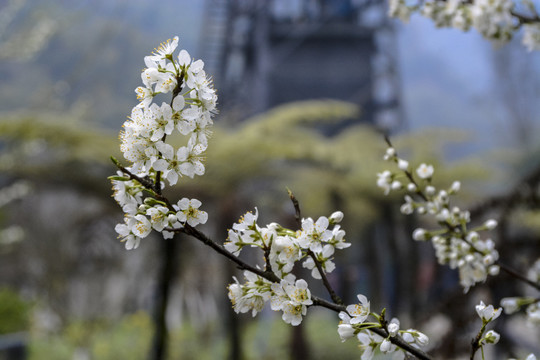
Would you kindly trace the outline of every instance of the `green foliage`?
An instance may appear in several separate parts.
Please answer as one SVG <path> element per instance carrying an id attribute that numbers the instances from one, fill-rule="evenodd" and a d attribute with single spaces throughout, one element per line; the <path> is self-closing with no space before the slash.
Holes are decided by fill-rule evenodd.
<path id="1" fill-rule="evenodd" d="M 0 119 L 0 140 L 9 144 L 26 144 L 26 148 L 18 148 L 19 152 L 13 155 L 27 155 L 25 158 L 47 151 L 56 156 L 45 159 L 41 162 L 31 162 L 29 165 L 40 170 L 40 166 L 50 166 L 52 162 L 61 162 L 70 163 L 81 162 L 85 163 L 92 162 L 104 163 L 109 161 L 110 155 L 119 153 L 117 137 L 111 132 L 107 132 L 86 125 L 68 116 L 56 116 L 52 115 L 47 116 L 33 117 L 23 117 L 13 116 Z M 31 151 L 37 149 L 28 145 L 38 146 L 39 152 Z"/>
<path id="2" fill-rule="evenodd" d="M 105 177 L 113 171 L 113 166 L 109 159 L 111 155 L 119 156 L 119 148 L 117 138 L 115 134 L 86 125 L 76 120 L 76 114 L 69 114 L 61 116 L 56 116 L 52 114 L 43 114 L 38 117 L 5 116 L 0 119 L 0 145 L 4 149 L 0 155 L 0 172 L 9 176 L 23 178 L 40 182 L 50 182 L 56 184 L 64 184 L 81 188 L 85 191 L 92 190 L 105 191 L 111 188 Z"/>
<path id="3" fill-rule="evenodd" d="M 48 335 L 36 334 L 32 337 L 30 345 L 30 359 L 51 360 L 73 359 L 74 353 L 78 351 L 87 352 L 92 359 L 108 360 L 119 359 L 146 359 L 152 334 L 152 326 L 150 317 L 144 311 L 126 316 L 116 324 L 111 324 L 104 321 L 75 321 L 71 323 L 58 335 Z"/>
<path id="4" fill-rule="evenodd" d="M 30 320 L 31 304 L 25 301 L 15 292 L 7 288 L 0 289 L 0 334 L 4 334 L 25 331 L 29 330 Z"/>

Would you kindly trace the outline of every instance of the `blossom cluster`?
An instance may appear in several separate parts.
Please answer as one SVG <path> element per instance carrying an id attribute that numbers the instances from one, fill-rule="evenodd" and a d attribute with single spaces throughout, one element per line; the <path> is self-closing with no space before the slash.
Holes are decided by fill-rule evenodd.
<path id="1" fill-rule="evenodd" d="M 474 28 L 483 36 L 488 39 L 503 42 L 509 41 L 520 27 L 524 28 L 522 42 L 530 51 L 540 49 L 540 23 L 536 21 L 520 21 L 525 17 L 529 19 L 538 19 L 537 13 L 532 3 L 524 1 L 530 14 L 520 16 L 516 15 L 516 4 L 511 0 L 451 0 L 447 1 L 435 0 L 423 2 L 419 4 L 410 4 L 403 0 L 390 0 L 389 11 L 390 16 L 397 17 L 406 22 L 408 21 L 412 13 L 417 12 L 433 21 L 437 27 L 452 27 L 464 31 Z"/>
<path id="2" fill-rule="evenodd" d="M 438 190 L 432 183 L 434 169 L 432 165 L 422 164 L 412 171 L 407 161 L 398 157 L 394 148 L 389 146 L 383 159 L 397 164 L 398 171 L 394 172 L 387 170 L 378 174 L 377 185 L 387 194 L 391 191 L 406 190 L 405 202 L 399 210 L 404 214 L 411 214 L 415 212 L 420 215 L 429 215 L 441 226 L 433 231 L 422 228 L 415 229 L 412 235 L 414 240 L 421 241 L 431 240 L 439 263 L 447 265 L 451 268 L 459 271 L 460 283 L 466 291 L 476 283 L 485 281 L 488 275 L 496 275 L 500 271 L 497 262 L 499 256 L 492 239 L 482 239 L 479 232 L 483 230 L 493 230 L 498 224 L 492 218 L 476 228 L 469 229 L 470 213 L 450 204 L 450 196 L 454 195 L 459 191 L 461 186 L 458 181 L 453 182 L 449 188 Z"/>
<path id="3" fill-rule="evenodd" d="M 286 323 L 296 326 L 300 324 L 307 311 L 307 307 L 313 304 L 311 297 L 311 293 L 305 280 L 301 279 L 296 280 L 294 274 L 289 274 L 282 279 L 280 283 L 273 283 L 249 271 L 245 271 L 244 274 L 246 280 L 244 284 L 240 284 L 236 278 L 234 283 L 229 285 L 229 297 L 233 305 L 234 310 L 238 313 L 243 313 L 251 311 L 253 317 L 262 310 L 269 300 L 273 311 L 283 311 L 282 318 Z"/>
<path id="4" fill-rule="evenodd" d="M 404 350 L 398 347 L 391 342 L 391 338 L 395 338 L 399 336 L 403 341 L 414 347 L 426 346 L 429 341 L 428 337 L 424 334 L 414 329 L 400 330 L 400 322 L 397 318 L 393 318 L 386 326 L 388 334 L 386 338 L 368 330 L 369 328 L 380 327 L 380 323 L 369 323 L 365 322 L 370 314 L 370 304 L 366 297 L 362 295 L 358 295 L 359 303 L 347 306 L 346 311 L 340 312 L 339 315 L 341 321 L 338 327 L 338 332 L 342 341 L 356 336 L 360 343 L 359 347 L 362 351 L 362 360 L 371 360 L 377 349 L 384 354 L 393 354 L 391 359 L 404 359 L 406 354 Z M 373 314 L 374 317 L 380 320 L 380 316 Z"/>
<path id="5" fill-rule="evenodd" d="M 316 264 L 317 261 L 324 273 L 330 273 L 336 268 L 332 260 L 335 250 L 349 247 L 350 243 L 344 241 L 345 232 L 338 224 L 343 218 L 343 212 L 337 211 L 329 217 L 321 216 L 315 221 L 311 218 L 302 219 L 302 228 L 298 231 L 287 229 L 276 223 L 272 223 L 262 228 L 257 223 L 259 210 L 255 209 L 255 214 L 248 212 L 229 230 L 228 238 L 223 247 L 237 256 L 244 247 L 258 247 L 268 252 L 267 265 L 278 277 L 283 278 L 291 272 L 296 262 L 302 260 L 303 267 L 311 270 L 312 276 L 316 279 L 322 279 Z"/>
<path id="6" fill-rule="evenodd" d="M 332 272 L 335 268 L 333 257 L 335 249 L 344 249 L 351 245 L 344 240 L 345 232 L 337 224 L 343 219 L 343 212 L 334 212 L 330 217 L 321 216 L 315 221 L 310 218 L 302 219 L 302 230 L 294 231 L 283 227 L 275 222 L 263 227 L 257 225 L 258 212 L 256 208 L 255 213 L 247 212 L 229 231 L 227 240 L 223 247 L 233 254 L 238 256 L 245 247 L 261 248 L 265 254 L 265 267 L 281 279 L 279 284 L 270 282 L 250 272 L 245 272 L 246 283 L 241 284 L 237 281 L 229 286 L 229 296 L 237 313 L 251 311 L 253 316 L 262 309 L 267 300 L 271 302 L 271 308 L 276 311 L 283 311 L 283 320 L 293 325 L 298 325 L 311 302 L 310 292 L 304 279 L 295 280 L 295 276 L 291 273 L 297 261 L 302 261 L 302 266 L 310 270 L 312 276 L 316 279 L 322 279 L 319 267 L 324 274 Z"/>
<path id="7" fill-rule="evenodd" d="M 207 221 L 207 214 L 199 209 L 201 204 L 200 200 L 183 198 L 174 205 L 168 204 L 155 198 L 166 185 L 160 179 L 166 179 L 170 185 L 175 185 L 180 177 L 185 176 L 192 178 L 196 175 L 203 175 L 205 171 L 203 162 L 212 123 L 212 117 L 216 111 L 217 96 L 210 80 L 204 70 L 204 63 L 200 60 L 193 60 L 186 50 L 181 50 L 177 56 L 172 56 L 178 45 L 178 36 L 161 44 L 151 55 L 143 58 L 146 66 L 141 75 L 143 86 L 137 87 L 135 91 L 140 103 L 132 109 L 131 115 L 124 124 L 120 136 L 122 156 L 132 164 L 117 175 L 110 178 L 113 184 L 114 197 L 125 213 L 124 223 L 116 226 L 116 230 L 128 249 L 136 248 L 142 238 L 148 236 L 152 229 L 162 233 L 165 238 L 173 237 L 171 231 L 186 225 L 194 226 Z M 185 145 L 176 148 L 165 142 L 167 137 L 175 133 L 185 136 Z M 172 94 L 171 102 L 159 105 L 153 102 L 159 94 Z"/>

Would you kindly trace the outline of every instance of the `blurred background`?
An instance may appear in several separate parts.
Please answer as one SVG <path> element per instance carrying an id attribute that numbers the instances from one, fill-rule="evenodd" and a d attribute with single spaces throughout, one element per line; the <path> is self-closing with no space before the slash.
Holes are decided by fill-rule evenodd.
<path id="1" fill-rule="evenodd" d="M 375 312 L 386 306 L 388 317 L 399 316 L 403 327 L 415 327 L 431 335 L 431 353 L 454 358 L 469 351 L 468 331 L 475 330 L 470 310 L 478 298 L 497 300 L 525 291 L 505 278 L 476 287 L 464 297 L 455 272 L 437 266 L 430 244 L 412 243 L 410 233 L 423 220 L 399 215 L 400 196 L 385 197 L 375 185 L 376 173 L 385 170 L 383 134 L 390 134 L 400 154 L 415 163 L 434 163 L 437 186 L 448 186 L 457 178 L 464 184 L 457 205 L 472 208 L 478 224 L 492 215 L 501 223 L 495 239 L 505 262 L 523 270 L 539 256 L 538 161 L 540 60 L 539 54 L 526 52 L 517 39 L 504 46 L 483 41 L 478 34 L 436 28 L 428 21 L 416 16 L 406 25 L 386 18 L 386 3 L 376 0 L 209 0 L 203 1 L 95 0 L 0 0 L 0 359 L 295 359 L 359 358 L 354 340 L 342 344 L 336 330 L 336 315 L 312 308 L 302 327 L 292 330 L 269 310 L 254 318 L 232 313 L 225 286 L 241 273 L 193 239 L 181 237 L 168 252 L 159 236 L 146 237 L 137 250 L 127 252 L 113 228 L 123 218 L 106 178 L 115 172 L 108 156 L 121 157 L 117 135 L 136 101 L 134 89 L 139 86 L 143 60 L 161 42 L 178 34 L 181 46 L 196 58 L 202 58 L 218 89 L 220 111 L 207 155 L 207 175 L 193 181 L 183 181 L 169 193 L 171 200 L 186 196 L 200 199 L 211 220 L 200 228 L 221 244 L 229 227 L 245 212 L 257 206 L 262 224 L 276 221 L 294 228 L 294 211 L 285 190 L 289 186 L 299 200 L 304 216 L 328 216 L 337 209 L 346 213 L 343 226 L 353 247 L 336 256 L 337 269 L 329 279 L 348 304 L 360 293 L 367 295 Z M 538 352 L 538 332 L 524 331 L 519 314 L 514 322 L 499 321 L 502 337 L 497 356 L 520 355 L 516 348 Z M 169 343 L 157 341 L 155 329 L 164 324 Z M 325 297 L 324 290 L 313 283 L 313 292 Z M 246 259 L 257 260 L 255 252 Z"/>

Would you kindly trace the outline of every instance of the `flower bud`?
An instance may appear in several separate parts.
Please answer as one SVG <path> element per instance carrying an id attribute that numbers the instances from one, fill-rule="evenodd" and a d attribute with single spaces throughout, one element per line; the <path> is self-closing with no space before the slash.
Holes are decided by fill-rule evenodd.
<path id="1" fill-rule="evenodd" d="M 344 216 L 344 213 L 340 211 L 335 211 L 337 212 L 332 213 L 329 219 L 329 221 L 331 224 L 335 224 L 339 223 L 343 220 Z"/>
<path id="2" fill-rule="evenodd" d="M 518 303 L 519 298 L 513 297 L 509 298 L 503 298 L 500 303 L 504 310 L 505 314 L 512 314 L 516 312 L 520 309 L 520 305 Z"/>
<path id="3" fill-rule="evenodd" d="M 409 215 L 413 213 L 413 208 L 411 203 L 404 203 L 400 208 L 400 212 L 405 215 Z"/>
<path id="4" fill-rule="evenodd" d="M 417 241 L 423 241 L 427 240 L 428 236 L 428 232 L 424 229 L 420 228 L 418 228 L 414 230 L 413 235 L 413 239 Z"/>
<path id="5" fill-rule="evenodd" d="M 416 331 L 414 335 L 415 335 L 415 339 L 417 344 L 421 346 L 427 346 L 429 343 L 429 338 L 424 333 L 417 331 Z"/>
<path id="6" fill-rule="evenodd" d="M 493 330 L 489 330 L 486 334 L 484 338 L 487 344 L 497 344 L 500 338 L 500 335 L 496 332 Z"/>
<path id="7" fill-rule="evenodd" d="M 409 183 L 407 186 L 407 190 L 410 192 L 416 192 L 417 188 L 415 184 L 413 183 Z"/>
<path id="8" fill-rule="evenodd" d="M 388 147 L 390 148 L 387 148 L 385 156 L 385 160 L 387 160 L 394 157 L 396 153 L 395 149 L 392 147 Z"/>
<path id="9" fill-rule="evenodd" d="M 394 190 L 398 190 L 402 188 L 402 185 L 400 181 L 396 180 L 394 180 L 391 184 L 391 189 Z"/>
<path id="10" fill-rule="evenodd" d="M 382 353 L 386 353 L 390 351 L 392 345 L 389 339 L 384 339 L 381 344 L 380 346 L 380 350 Z"/>
<path id="11" fill-rule="evenodd" d="M 397 318 L 393 318 L 388 325 L 388 329 L 389 335 L 393 337 L 396 336 L 399 330 L 400 324 L 399 320 Z"/>
<path id="12" fill-rule="evenodd" d="M 406 160 L 400 159 L 398 161 L 398 168 L 403 171 L 407 171 L 408 170 L 409 164 Z"/>
<path id="13" fill-rule="evenodd" d="M 451 186 L 449 190 L 450 193 L 452 194 L 458 192 L 460 190 L 461 184 L 459 181 L 454 181 Z"/>
<path id="14" fill-rule="evenodd" d="M 488 219 L 484 224 L 487 230 L 492 230 L 498 225 L 497 221 L 493 219 Z"/>
<path id="15" fill-rule="evenodd" d="M 350 338 L 354 336 L 354 328 L 349 324 L 339 324 L 338 327 L 338 333 L 342 341 L 343 342 Z"/>

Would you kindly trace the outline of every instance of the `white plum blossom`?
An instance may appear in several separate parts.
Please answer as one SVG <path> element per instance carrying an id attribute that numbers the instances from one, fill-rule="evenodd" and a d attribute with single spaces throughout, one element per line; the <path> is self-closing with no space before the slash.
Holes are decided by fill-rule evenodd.
<path id="1" fill-rule="evenodd" d="M 228 289 L 229 289 L 228 295 L 233 305 L 235 312 L 240 313 L 245 313 L 251 311 L 253 317 L 254 316 L 263 309 L 267 301 L 270 300 L 271 292 L 271 283 L 267 280 L 255 274 L 245 270 L 244 275 L 246 279 L 245 284 L 240 284 L 235 277 L 235 283 L 229 285 Z"/>
<path id="2" fill-rule="evenodd" d="M 359 346 L 360 350 L 362 351 L 361 360 L 369 360 L 373 359 L 375 349 L 379 346 L 383 339 L 378 335 L 374 333 L 366 331 L 362 331 L 357 334 L 357 338 L 360 343 Z"/>
<path id="3" fill-rule="evenodd" d="M 436 27 L 452 27 L 464 31 L 474 28 L 484 37 L 496 43 L 504 43 L 509 41 L 519 29 L 523 27 L 523 35 L 522 44 L 530 51 L 540 49 L 540 30 L 537 12 L 532 2 L 522 1 L 523 6 L 516 13 L 516 2 L 509 0 L 474 0 L 470 1 L 460 0 L 450 0 L 446 1 L 434 0 L 411 4 L 405 0 L 389 0 L 389 15 L 400 19 L 407 23 L 412 13 L 417 12 L 423 16 L 431 19 Z"/>
<path id="4" fill-rule="evenodd" d="M 422 179 L 428 179 L 432 177 L 434 172 L 434 169 L 432 165 L 427 165 L 424 163 L 422 163 L 416 170 L 417 175 Z"/>
<path id="5" fill-rule="evenodd" d="M 475 309 L 479 317 L 485 322 L 490 322 L 494 320 L 499 317 L 502 311 L 502 308 L 494 309 L 493 305 L 489 305 L 487 306 L 482 302 L 484 301 L 480 301 L 480 304 L 476 305 Z"/>
<path id="6" fill-rule="evenodd" d="M 120 224 L 118 228 L 127 247 L 134 248 L 139 244 L 140 238 L 146 237 L 152 228 L 163 233 L 164 238 L 171 238 L 174 234 L 171 228 L 180 228 L 182 223 L 194 226 L 207 221 L 208 215 L 203 211 L 198 210 L 200 203 L 197 199 L 190 200 L 182 199 L 176 206 L 177 210 L 176 215 L 163 206 L 145 207 L 142 215 L 139 211 L 144 187 L 151 193 L 161 191 L 165 186 L 161 179 L 167 179 L 170 185 L 175 185 L 182 176 L 192 177 L 204 174 L 204 153 L 208 146 L 209 127 L 213 124 L 212 118 L 216 111 L 217 96 L 211 80 L 204 71 L 204 63 L 200 60 L 191 59 L 185 50 L 180 51 L 178 58 L 174 56 L 179 40 L 177 36 L 160 44 L 151 55 L 144 57 L 145 67 L 141 73 L 142 86 L 137 87 L 135 91 L 140 103 L 134 107 L 120 134 L 120 148 L 125 159 L 131 163 L 126 169 L 132 178 L 123 178 L 123 172 L 112 178 L 115 201 L 119 203 L 127 217 L 125 224 Z M 175 130 L 187 137 L 186 141 L 187 145 L 177 148 L 164 142 L 167 137 L 174 134 Z M 173 97 L 169 103 L 164 102 L 159 106 L 153 102 L 155 95 L 160 94 L 172 93 Z M 135 179 L 143 179 L 140 184 Z"/>
<path id="7" fill-rule="evenodd" d="M 377 180 L 377 186 L 383 189 L 384 190 L 384 194 L 386 195 L 390 192 L 391 188 L 392 180 L 392 173 L 387 170 L 377 174 L 378 179 Z"/>
<path id="8" fill-rule="evenodd" d="M 334 252 L 334 247 L 330 245 L 325 245 L 320 252 L 315 253 L 315 257 L 321 266 L 322 270 L 326 273 L 331 273 L 335 268 L 335 264 L 330 260 Z M 322 279 L 320 272 L 316 266 L 315 261 L 312 257 L 308 257 L 303 263 L 302 266 L 307 269 L 312 270 L 311 274 L 313 278 L 318 279 Z"/>
<path id="9" fill-rule="evenodd" d="M 119 235 L 122 240 L 121 241 L 125 242 L 125 248 L 128 250 L 136 249 L 139 246 L 141 238 L 134 235 L 132 231 L 132 227 L 135 221 L 132 217 L 125 217 L 125 224 L 116 224 L 115 230 Z"/>
<path id="10" fill-rule="evenodd" d="M 154 51 L 152 56 L 149 56 L 149 59 L 156 62 L 170 58 L 176 49 L 178 45 L 179 38 L 180 37 L 176 36 L 172 39 L 168 39 L 167 41 L 161 43 Z"/>
<path id="11" fill-rule="evenodd" d="M 328 218 L 322 216 L 315 222 L 310 218 L 304 219 L 302 222 L 302 229 L 301 234 L 298 238 L 298 242 L 301 247 L 305 249 L 309 249 L 315 252 L 322 252 L 323 244 L 327 242 L 332 239 L 332 232 L 328 230 L 329 222 Z"/>
<path id="12" fill-rule="evenodd" d="M 370 303 L 364 295 L 358 293 L 357 297 L 359 301 L 359 304 L 348 305 L 346 308 L 347 313 L 351 316 L 350 320 L 350 324 L 361 324 L 366 320 L 369 315 L 370 311 Z"/>
<path id="13" fill-rule="evenodd" d="M 163 231 L 163 229 L 170 226 L 174 227 L 177 222 L 177 216 L 171 212 L 167 207 L 158 205 L 158 206 L 151 207 L 146 211 L 146 215 L 150 216 L 150 221 L 154 229 L 159 232 Z"/>
<path id="14" fill-rule="evenodd" d="M 415 229 L 412 235 L 413 239 L 419 241 L 431 240 L 439 263 L 448 265 L 453 269 L 459 269 L 460 283 L 466 291 L 477 283 L 485 281 L 488 275 L 496 275 L 500 271 L 497 263 L 499 255 L 491 239 L 482 239 L 478 233 L 467 228 L 467 224 L 471 221 L 470 213 L 450 204 L 450 197 L 460 190 L 461 184 L 455 180 L 448 189 L 438 189 L 430 183 L 434 173 L 433 165 L 422 164 L 416 168 L 416 175 L 425 181 L 418 183 L 412 178 L 404 166 L 398 165 L 401 159 L 397 157 L 395 149 L 391 147 L 393 156 L 384 155 L 385 160 L 393 160 L 408 181 L 403 187 L 408 193 L 404 197 L 405 202 L 401 205 L 400 210 L 403 214 L 431 215 L 442 228 L 428 231 L 422 228 Z M 392 179 L 401 174 L 393 174 L 390 170 L 386 170 L 379 174 L 377 185 L 383 189 L 385 194 L 394 189 L 391 184 Z M 488 220 L 480 227 L 475 230 L 493 230 L 498 223 L 494 220 Z"/>
<path id="15" fill-rule="evenodd" d="M 199 200 L 195 199 L 190 199 L 184 198 L 179 200 L 176 206 L 174 207 L 178 209 L 176 216 L 179 222 L 184 224 L 186 223 L 191 226 L 195 226 L 199 224 L 205 224 L 208 218 L 208 214 L 204 211 L 198 209 L 202 204 Z"/>

